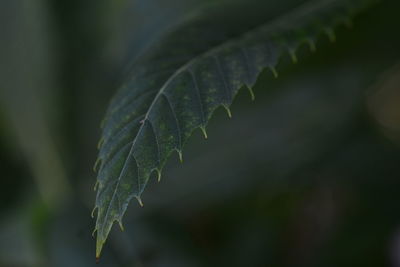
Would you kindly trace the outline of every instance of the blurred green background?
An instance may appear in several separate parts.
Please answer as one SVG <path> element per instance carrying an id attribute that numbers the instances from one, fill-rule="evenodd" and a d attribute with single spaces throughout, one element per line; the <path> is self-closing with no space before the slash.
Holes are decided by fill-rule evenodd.
<path id="1" fill-rule="evenodd" d="M 233 118 L 229 119 L 221 109 L 211 121 L 207 141 L 197 131 L 187 146 L 183 165 L 175 156 L 170 160 L 160 183 L 153 178 L 143 196 L 144 208 L 132 202 L 124 219 L 125 233 L 114 227 L 98 266 L 396 266 L 400 266 L 400 107 L 400 21 L 398 17 L 400 3 L 395 0 L 386 0 L 355 19 L 353 29 L 337 28 L 337 42 L 332 44 L 324 36 L 319 40 L 316 53 L 312 54 L 304 47 L 299 52 L 300 63 L 293 65 L 287 57 L 281 64 L 279 79 L 274 79 L 268 71 L 262 74 L 255 88 L 256 99 L 253 103 L 243 89 L 232 106 Z M 95 223 L 90 214 L 95 199 L 93 166 L 100 132 L 99 126 L 108 102 L 135 58 L 168 29 L 202 6 L 215 2 L 210 0 L 1 0 L 0 8 L 0 266 L 9 267 L 82 267 L 96 266 L 94 258 L 95 243 L 91 235 Z"/>

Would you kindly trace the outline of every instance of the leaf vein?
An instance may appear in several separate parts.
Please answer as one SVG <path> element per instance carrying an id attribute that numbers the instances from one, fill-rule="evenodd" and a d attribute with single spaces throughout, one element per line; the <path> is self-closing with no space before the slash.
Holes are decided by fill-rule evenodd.
<path id="1" fill-rule="evenodd" d="M 205 115 L 202 100 L 199 86 L 197 80 L 195 76 L 195 74 L 191 68 L 189 68 L 188 71 L 190 75 L 193 82 L 194 87 L 196 92 L 196 98 L 198 102 L 200 110 L 202 123 L 202 126 L 206 126 Z"/>
<path id="2" fill-rule="evenodd" d="M 149 123 L 150 127 L 152 130 L 156 144 L 157 148 L 158 165 L 158 167 L 161 161 L 160 148 L 160 147 L 158 138 L 152 121 L 149 119 L 145 120 Z"/>
<path id="3" fill-rule="evenodd" d="M 162 95 L 166 100 L 170 109 L 171 112 L 174 118 L 177 132 L 178 134 L 179 150 L 183 149 L 182 148 L 182 135 L 179 122 L 174 109 L 171 102 L 168 97 L 165 93 L 162 93 Z"/>
<path id="4" fill-rule="evenodd" d="M 215 59 L 215 61 L 219 75 L 223 83 L 225 91 L 225 95 L 226 99 L 224 100 L 228 101 L 224 104 L 229 105 L 231 102 L 231 89 L 228 85 L 226 78 L 221 65 L 220 60 L 218 56 L 218 54 L 214 55 L 213 54 L 213 58 Z"/>

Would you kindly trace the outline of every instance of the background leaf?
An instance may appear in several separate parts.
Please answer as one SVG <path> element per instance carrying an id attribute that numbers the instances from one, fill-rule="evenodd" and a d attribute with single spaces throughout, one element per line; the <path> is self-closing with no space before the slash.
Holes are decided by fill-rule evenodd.
<path id="1" fill-rule="evenodd" d="M 56 112 L 49 112 L 56 103 L 57 90 L 54 86 L 53 58 L 54 48 L 48 34 L 51 30 L 46 19 L 46 9 L 41 0 L 36 3 L 20 0 L 18 1 L 6 1 L 1 3 L 1 27 L 0 32 L 4 33 L 4 40 L 0 45 L 0 56 L 5 63 L 0 66 L 1 77 L 0 82 L 0 103 L 8 131 L 13 134 L 9 141 L 19 148 L 28 163 L 37 182 L 37 186 L 48 205 L 54 208 L 63 203 L 68 196 L 70 189 L 60 154 L 56 145 L 57 141 L 54 135 L 53 127 L 60 114 Z"/>

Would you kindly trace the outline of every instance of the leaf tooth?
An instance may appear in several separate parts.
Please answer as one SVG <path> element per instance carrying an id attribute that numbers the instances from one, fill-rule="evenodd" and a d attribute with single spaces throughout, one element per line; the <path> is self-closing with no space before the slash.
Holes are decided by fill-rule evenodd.
<path id="1" fill-rule="evenodd" d="M 135 197 L 137 200 L 140 206 L 143 207 L 144 206 L 140 196 L 135 196 Z"/>
<path id="2" fill-rule="evenodd" d="M 336 35 L 333 29 L 328 27 L 325 27 L 324 30 L 324 32 L 328 37 L 330 41 L 330 42 L 334 43 L 336 40 Z"/>
<path id="3" fill-rule="evenodd" d="M 299 61 L 298 60 L 296 53 L 296 49 L 289 48 L 288 50 L 292 61 L 294 65 L 295 64 Z"/>
<path id="4" fill-rule="evenodd" d="M 100 125 L 100 129 L 103 129 L 105 125 L 107 117 L 106 115 L 101 122 Z"/>
<path id="5" fill-rule="evenodd" d="M 232 118 L 232 114 L 230 109 L 228 105 L 225 104 L 221 105 L 223 106 L 227 113 L 229 118 Z"/>
<path id="6" fill-rule="evenodd" d="M 99 182 L 97 179 L 93 188 L 94 191 L 98 191 L 97 190 L 99 186 Z"/>
<path id="7" fill-rule="evenodd" d="M 117 221 L 118 221 L 119 226 L 122 232 L 123 231 L 125 230 L 123 225 L 122 220 L 120 217 Z"/>
<path id="8" fill-rule="evenodd" d="M 92 237 L 95 237 L 95 233 L 96 233 L 98 229 L 96 227 L 92 232 Z"/>
<path id="9" fill-rule="evenodd" d="M 312 53 L 316 52 L 316 46 L 315 42 L 312 38 L 308 38 L 306 41 L 308 45 L 310 50 Z"/>
<path id="10" fill-rule="evenodd" d="M 95 211 L 97 210 L 98 206 L 96 205 L 93 209 L 91 213 L 91 217 L 94 218 L 95 216 Z M 96 229 L 95 228 L 95 230 L 96 230 Z"/>
<path id="11" fill-rule="evenodd" d="M 274 66 L 270 66 L 267 68 L 269 68 L 275 78 L 278 78 L 278 73 L 275 67 Z"/>
<path id="12" fill-rule="evenodd" d="M 179 158 L 180 162 L 183 163 L 183 157 L 182 150 L 178 149 L 174 149 L 177 151 Z"/>
<path id="13" fill-rule="evenodd" d="M 161 170 L 160 170 L 157 168 L 155 168 L 154 171 L 156 171 L 157 175 L 157 181 L 160 182 L 161 180 Z"/>
<path id="14" fill-rule="evenodd" d="M 251 100 L 254 101 L 255 100 L 255 96 L 254 92 L 250 86 L 247 86 L 248 90 L 250 94 Z"/>
<path id="15" fill-rule="evenodd" d="M 203 134 L 205 139 L 208 139 L 208 137 L 205 126 L 200 126 L 200 128 Z"/>
<path id="16" fill-rule="evenodd" d="M 97 145 L 97 149 L 100 149 L 104 143 L 105 139 L 104 136 L 102 136 L 99 141 Z"/>
<path id="17" fill-rule="evenodd" d="M 97 172 L 98 168 L 98 167 L 101 163 L 101 161 L 102 161 L 100 157 L 98 157 L 95 162 L 94 166 L 93 167 L 93 171 L 96 172 Z"/>

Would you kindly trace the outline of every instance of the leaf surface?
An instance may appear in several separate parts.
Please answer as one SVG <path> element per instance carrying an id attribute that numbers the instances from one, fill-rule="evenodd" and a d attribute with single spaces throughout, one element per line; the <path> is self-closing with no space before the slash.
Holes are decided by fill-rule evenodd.
<path id="1" fill-rule="evenodd" d="M 112 99 L 103 124 L 103 129 L 98 160 L 97 195 L 95 207 L 97 211 L 97 220 L 95 230 L 97 234 L 97 243 L 96 256 L 99 257 L 101 250 L 114 222 L 118 221 L 122 228 L 122 218 L 131 199 L 135 196 L 141 204 L 140 197 L 153 171 L 160 177 L 162 169 L 171 153 L 177 151 L 181 159 L 183 146 L 195 129 L 200 128 L 207 138 L 206 126 L 214 111 L 219 107 L 224 107 L 230 116 L 230 106 L 239 89 L 245 87 L 249 89 L 250 95 L 254 97 L 252 90 L 258 76 L 267 67 L 277 76 L 276 67 L 282 55 L 289 54 L 294 62 L 297 62 L 296 51 L 301 44 L 308 44 L 311 50 L 315 50 L 315 43 L 319 34 L 324 33 L 333 41 L 335 38 L 334 27 L 339 24 L 351 24 L 349 19 L 373 1 L 365 0 L 316 0 L 302 1 L 298 0 L 277 2 L 252 0 L 244 3 L 234 1 L 221 7 L 217 5 L 198 13 L 167 34 L 158 42 L 152 46 L 135 62 L 126 82 Z"/>

